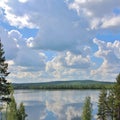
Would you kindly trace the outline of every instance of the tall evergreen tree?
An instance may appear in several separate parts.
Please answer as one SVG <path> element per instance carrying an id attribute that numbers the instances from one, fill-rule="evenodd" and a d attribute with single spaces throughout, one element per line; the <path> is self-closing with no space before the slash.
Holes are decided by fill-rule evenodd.
<path id="1" fill-rule="evenodd" d="M 82 120 L 91 120 L 92 118 L 92 106 L 90 97 L 86 97 L 83 108 L 82 115 Z"/>
<path id="2" fill-rule="evenodd" d="M 25 108 L 23 104 L 24 103 L 20 103 L 20 105 L 17 111 L 17 114 L 18 120 L 26 120 L 24 119 L 28 116 L 27 115 L 25 112 Z"/>
<path id="3" fill-rule="evenodd" d="M 13 95 L 11 95 L 11 101 L 8 105 L 6 113 L 6 119 L 9 120 L 26 120 L 24 119 L 28 116 L 27 115 L 25 112 L 25 108 L 23 104 L 24 103 L 20 103 L 20 104 L 17 108 L 17 104 L 15 100 Z"/>
<path id="4" fill-rule="evenodd" d="M 11 101 L 9 105 L 8 105 L 6 117 L 7 120 L 18 120 L 17 113 L 17 104 L 16 103 L 13 95 L 11 95 Z M 22 120 L 22 119 L 21 118 L 21 120 Z"/>
<path id="5" fill-rule="evenodd" d="M 21 103 L 19 108 L 17 110 L 17 105 L 14 98 L 13 93 L 14 92 L 11 83 L 9 83 L 6 79 L 6 78 L 9 74 L 8 69 L 8 63 L 6 63 L 6 60 L 4 54 L 5 53 L 3 47 L 2 42 L 1 44 L 1 39 L 0 41 L 0 101 L 7 102 L 6 115 L 6 119 L 9 120 L 25 120 L 26 115 L 25 110 L 23 103 Z M 20 118 L 18 117 L 23 116 Z"/>
<path id="6" fill-rule="evenodd" d="M 108 91 L 108 94 L 106 106 L 107 110 L 106 109 L 107 115 L 108 115 L 110 120 L 114 120 L 115 112 L 115 99 L 113 89 L 112 89 Z"/>
<path id="7" fill-rule="evenodd" d="M 99 97 L 98 108 L 98 119 L 101 120 L 109 120 L 107 119 L 112 120 L 120 120 L 120 74 L 119 74 L 116 79 L 116 82 L 112 89 L 105 91 L 107 90 L 102 90 Z"/>
<path id="8" fill-rule="evenodd" d="M 11 84 L 7 82 L 6 78 L 9 74 L 8 69 L 8 63 L 6 63 L 6 60 L 4 54 L 3 46 L 1 42 L 1 39 L 0 42 L 0 100 L 9 102 L 10 100 L 8 96 L 6 95 L 10 95 L 11 91 L 10 87 L 11 89 Z"/>
<path id="9" fill-rule="evenodd" d="M 98 120 L 107 120 L 106 111 L 107 107 L 106 109 L 107 97 L 107 92 L 105 88 L 103 88 L 100 92 L 98 103 Z"/>
<path id="10" fill-rule="evenodd" d="M 115 102 L 115 111 L 114 109 L 115 113 L 115 120 L 120 120 L 120 72 L 116 79 L 116 83 L 113 89 Z"/>

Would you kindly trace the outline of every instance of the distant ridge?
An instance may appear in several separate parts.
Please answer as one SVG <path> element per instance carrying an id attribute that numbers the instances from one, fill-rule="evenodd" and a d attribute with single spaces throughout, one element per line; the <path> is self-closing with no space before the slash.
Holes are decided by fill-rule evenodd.
<path id="1" fill-rule="evenodd" d="M 17 89 L 101 89 L 103 87 L 109 88 L 115 83 L 111 82 L 96 81 L 92 80 L 72 80 L 68 81 L 52 81 L 48 82 L 32 83 L 13 83 L 14 88 Z"/>
<path id="2" fill-rule="evenodd" d="M 108 84 L 106 83 L 111 84 L 115 83 L 113 82 L 104 81 L 90 80 L 73 80 L 63 81 L 57 80 L 59 81 L 51 81 L 45 82 L 41 82 L 31 83 L 33 82 L 29 83 L 12 83 L 15 84 L 55 84 L 68 83 L 99 83 Z"/>

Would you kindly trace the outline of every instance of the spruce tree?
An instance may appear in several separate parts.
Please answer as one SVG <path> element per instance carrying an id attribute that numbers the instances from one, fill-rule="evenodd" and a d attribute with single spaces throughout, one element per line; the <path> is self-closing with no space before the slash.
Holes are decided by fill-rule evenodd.
<path id="1" fill-rule="evenodd" d="M 8 63 L 6 63 L 6 60 L 4 54 L 5 53 L 3 49 L 3 46 L 0 39 L 0 99 L 1 101 L 5 101 L 9 102 L 10 100 L 11 99 L 7 96 L 10 95 L 11 91 L 11 85 L 8 81 L 7 83 L 6 77 L 9 75 L 8 68 Z"/>
<path id="2" fill-rule="evenodd" d="M 83 108 L 82 115 L 82 120 L 92 120 L 92 106 L 90 97 L 86 97 Z"/>
<path id="3" fill-rule="evenodd" d="M 8 105 L 7 109 L 6 118 L 8 120 L 26 120 L 24 119 L 28 116 L 27 115 L 25 112 L 25 108 L 23 104 L 24 103 L 20 103 L 20 104 L 18 107 L 17 104 L 13 95 L 11 95 L 11 101 Z"/>
<path id="4" fill-rule="evenodd" d="M 115 102 L 115 111 L 114 109 L 115 113 L 114 112 L 115 116 L 115 120 L 120 120 L 120 72 L 116 79 L 116 84 L 115 84 L 113 89 Z"/>
<path id="5" fill-rule="evenodd" d="M 100 92 L 99 96 L 98 105 L 98 115 L 97 113 L 98 117 L 98 120 L 107 120 L 106 111 L 107 107 L 106 109 L 107 97 L 107 92 L 105 88 L 103 88 Z"/>
<path id="6" fill-rule="evenodd" d="M 20 103 L 20 105 L 17 111 L 17 114 L 18 120 L 26 120 L 24 119 L 28 116 L 27 115 L 25 112 L 25 108 L 23 104 L 24 103 Z"/>
<path id="7" fill-rule="evenodd" d="M 11 95 L 11 101 L 8 106 L 7 111 L 6 119 L 9 120 L 18 120 L 17 113 L 17 105 L 13 95 Z M 22 120 L 22 119 L 21 118 L 21 120 Z"/>
<path id="8" fill-rule="evenodd" d="M 109 120 L 107 119 L 112 120 L 120 120 L 120 74 L 119 74 L 116 79 L 116 83 L 114 85 L 112 89 L 106 91 L 104 88 L 101 92 L 100 92 L 98 104 L 98 119 L 101 120 Z"/>
<path id="9" fill-rule="evenodd" d="M 115 112 L 115 99 L 113 89 L 112 89 L 108 91 L 107 104 L 106 102 L 107 111 L 106 109 L 107 115 L 108 115 L 110 120 L 114 120 Z"/>

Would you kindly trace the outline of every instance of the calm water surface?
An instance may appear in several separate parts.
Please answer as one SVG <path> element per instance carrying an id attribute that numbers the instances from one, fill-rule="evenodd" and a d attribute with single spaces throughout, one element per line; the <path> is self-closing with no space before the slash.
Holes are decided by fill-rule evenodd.
<path id="1" fill-rule="evenodd" d="M 95 120 L 96 115 L 97 111 L 97 103 L 98 99 L 99 91 L 95 90 L 67 90 L 51 91 L 33 90 L 15 90 L 15 91 L 14 95 L 17 103 L 23 102 L 25 106 L 26 112 L 28 115 L 29 116 L 25 119 L 28 120 L 80 120 L 80 118 L 82 110 L 84 100 L 86 96 L 90 96 L 91 98 L 92 105 L 93 109 L 93 120 Z"/>

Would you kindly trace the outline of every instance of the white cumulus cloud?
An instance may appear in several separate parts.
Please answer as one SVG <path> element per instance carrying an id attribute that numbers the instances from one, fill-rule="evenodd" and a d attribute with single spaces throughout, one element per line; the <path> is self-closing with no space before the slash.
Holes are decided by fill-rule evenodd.
<path id="1" fill-rule="evenodd" d="M 103 59 L 103 63 L 101 65 L 98 69 L 92 71 L 92 75 L 93 73 L 96 77 L 96 75 L 100 75 L 101 77 L 101 79 L 109 80 L 110 76 L 112 77 L 110 78 L 115 78 L 115 75 L 116 77 L 119 71 L 120 65 L 120 41 L 117 41 L 117 40 L 112 43 L 113 42 L 106 42 L 96 39 L 93 40 L 96 45 L 98 45 L 98 49 L 99 48 L 97 52 L 96 50 L 95 56 L 99 58 L 102 58 Z"/>

